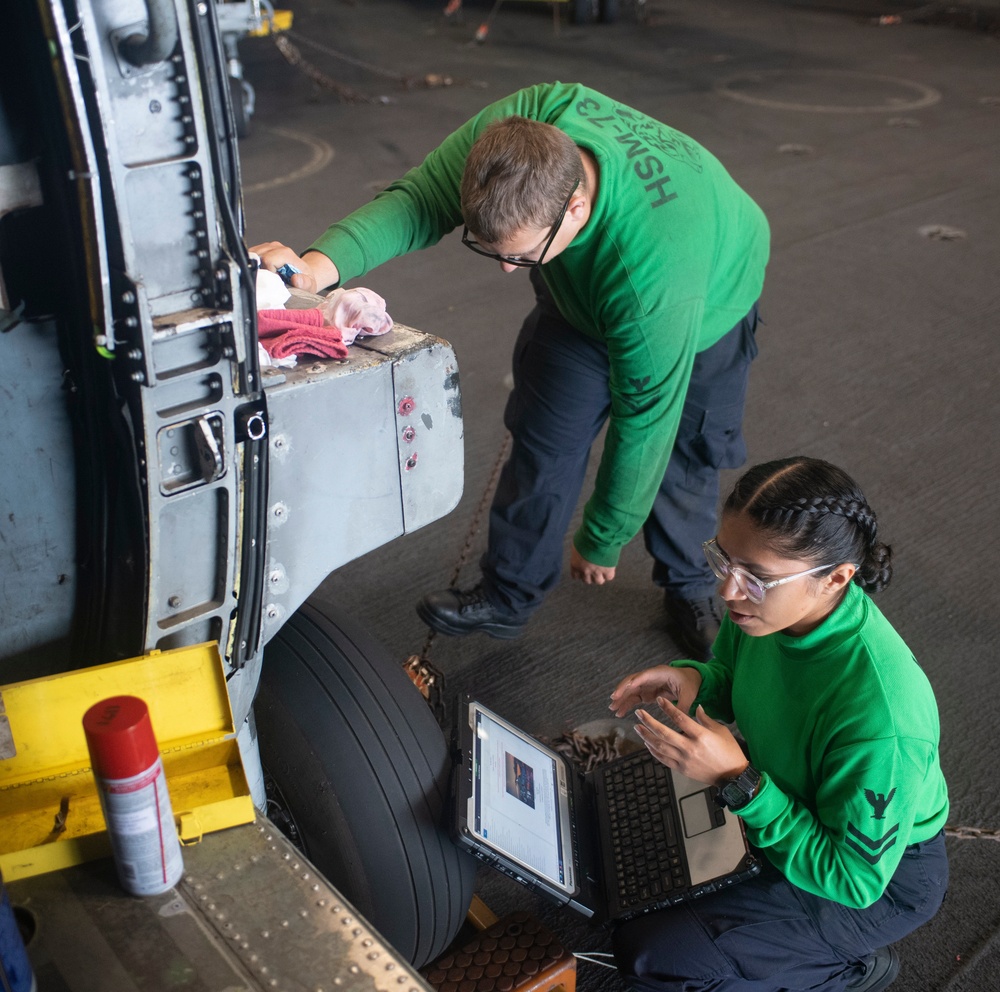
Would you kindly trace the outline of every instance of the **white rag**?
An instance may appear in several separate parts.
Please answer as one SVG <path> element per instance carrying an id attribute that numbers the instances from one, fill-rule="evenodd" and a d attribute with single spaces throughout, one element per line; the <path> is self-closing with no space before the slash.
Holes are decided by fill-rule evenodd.
<path id="1" fill-rule="evenodd" d="M 277 273 L 267 270 L 259 265 L 261 259 L 254 253 L 250 253 L 250 258 L 258 263 L 255 283 L 256 295 L 256 310 L 281 309 L 292 294 Z"/>
<path id="2" fill-rule="evenodd" d="M 386 302 L 380 295 L 367 288 L 357 288 L 351 289 L 337 288 L 327 295 L 319 307 L 324 316 L 325 324 L 340 329 L 345 346 L 352 344 L 357 337 L 382 335 L 392 329 L 393 321 L 386 311 Z"/>
<path id="3" fill-rule="evenodd" d="M 260 342 L 257 344 L 259 364 L 261 368 L 273 366 L 283 368 L 295 368 L 297 364 L 297 355 L 291 355 L 280 358 L 275 358 L 271 356 Z"/>

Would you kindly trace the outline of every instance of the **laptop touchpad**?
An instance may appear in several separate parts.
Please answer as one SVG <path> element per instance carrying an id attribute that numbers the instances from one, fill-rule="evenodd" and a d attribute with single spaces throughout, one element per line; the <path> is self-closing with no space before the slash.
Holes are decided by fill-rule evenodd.
<path id="1" fill-rule="evenodd" d="M 679 804 L 683 821 L 685 836 L 690 838 L 711 830 L 715 825 L 709 803 L 707 791 L 703 790 L 680 799 Z"/>

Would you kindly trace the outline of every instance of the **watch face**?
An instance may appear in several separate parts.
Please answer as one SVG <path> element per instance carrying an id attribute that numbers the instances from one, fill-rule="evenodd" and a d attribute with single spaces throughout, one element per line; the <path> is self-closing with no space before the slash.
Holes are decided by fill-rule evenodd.
<path id="1" fill-rule="evenodd" d="M 747 793 L 738 785 L 734 782 L 729 782 L 721 788 L 721 795 L 727 806 L 734 808 L 746 803 L 748 799 Z"/>
<path id="2" fill-rule="evenodd" d="M 761 779 L 760 775 L 752 765 L 748 765 L 746 770 L 734 779 L 729 781 L 721 787 L 721 796 L 726 805 L 732 810 L 737 810 L 749 803 L 756 793 Z"/>

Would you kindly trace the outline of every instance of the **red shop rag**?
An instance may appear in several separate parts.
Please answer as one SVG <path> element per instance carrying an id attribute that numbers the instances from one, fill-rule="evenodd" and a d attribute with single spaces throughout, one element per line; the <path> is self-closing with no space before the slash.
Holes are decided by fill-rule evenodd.
<path id="1" fill-rule="evenodd" d="M 348 349 L 338 328 L 326 325 L 323 313 L 319 308 L 258 310 L 258 337 L 261 344 L 271 357 L 278 359 L 301 354 L 337 359 L 348 358 Z"/>

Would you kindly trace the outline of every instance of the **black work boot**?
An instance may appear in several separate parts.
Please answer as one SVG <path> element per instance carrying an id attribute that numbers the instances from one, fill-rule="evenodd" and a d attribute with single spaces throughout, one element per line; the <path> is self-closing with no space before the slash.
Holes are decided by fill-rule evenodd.
<path id="1" fill-rule="evenodd" d="M 890 945 L 876 950 L 863 961 L 864 971 L 845 987 L 845 992 L 881 992 L 889 986 L 898 975 L 900 964 L 898 956 L 894 948 Z"/>
<path id="2" fill-rule="evenodd" d="M 428 594 L 418 602 L 416 609 L 421 620 L 434 630 L 445 635 L 460 636 L 480 632 L 502 639 L 512 639 L 520 636 L 527 622 L 499 611 L 486 597 L 480 585 L 466 591 L 453 588 Z"/>
<path id="3" fill-rule="evenodd" d="M 664 598 L 668 632 L 684 656 L 693 660 L 706 661 L 712 657 L 712 646 L 719 631 L 721 620 L 714 598 L 684 599 L 676 596 L 667 590 Z"/>

